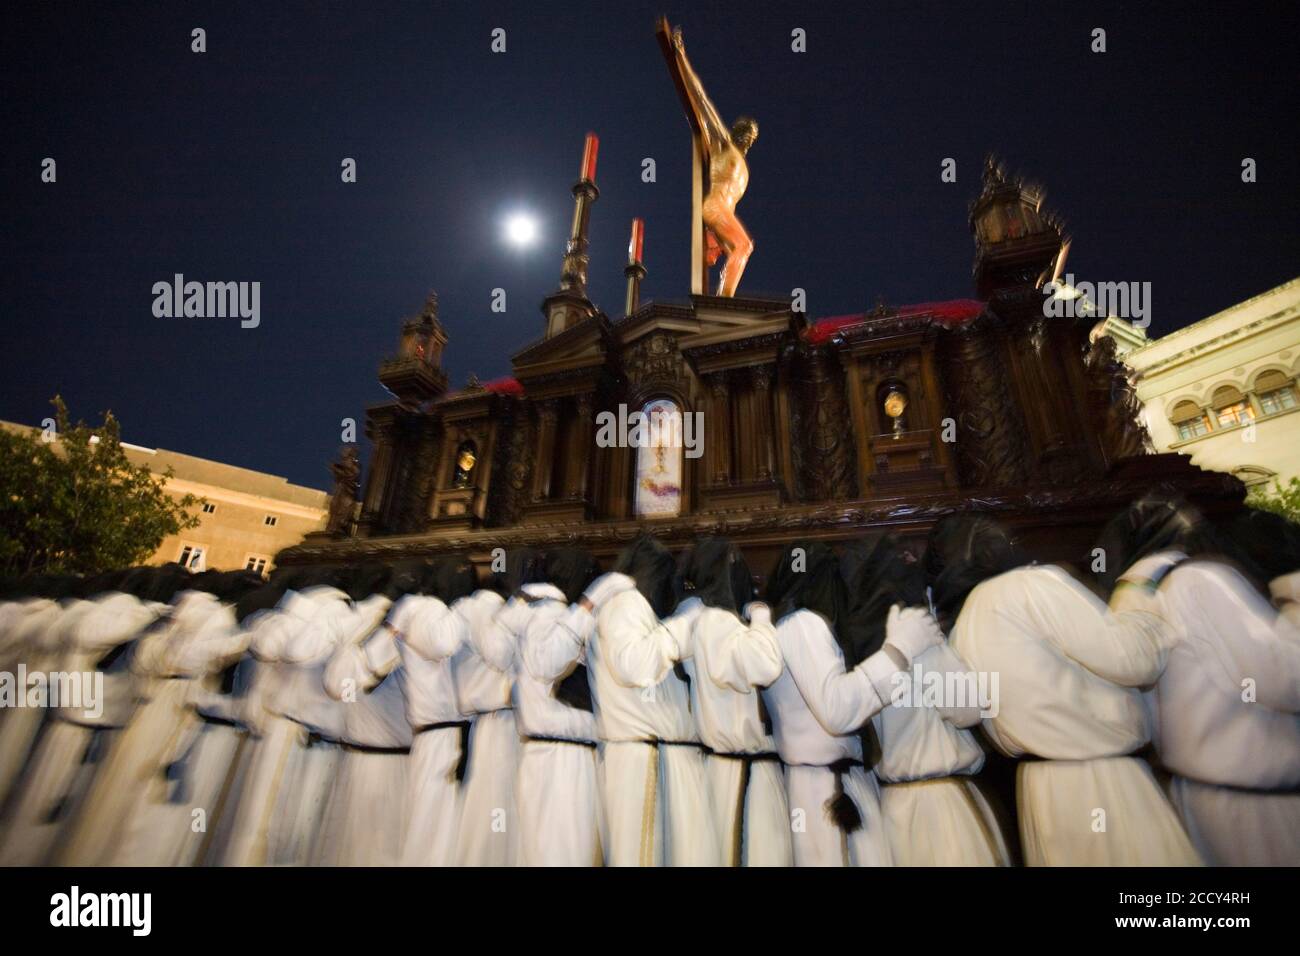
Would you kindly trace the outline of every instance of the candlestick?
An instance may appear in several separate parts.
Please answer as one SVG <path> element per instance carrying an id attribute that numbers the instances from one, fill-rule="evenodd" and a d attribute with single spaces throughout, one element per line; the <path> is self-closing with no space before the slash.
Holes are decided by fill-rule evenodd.
<path id="1" fill-rule="evenodd" d="M 582 164 L 579 179 L 595 183 L 596 166 L 599 142 L 597 135 L 593 132 L 589 132 L 586 136 Z"/>

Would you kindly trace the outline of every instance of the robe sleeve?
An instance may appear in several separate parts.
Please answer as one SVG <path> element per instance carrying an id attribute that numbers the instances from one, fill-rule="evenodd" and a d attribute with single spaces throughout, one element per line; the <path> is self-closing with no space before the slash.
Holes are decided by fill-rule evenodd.
<path id="1" fill-rule="evenodd" d="M 559 614 L 549 613 L 546 608 L 540 608 L 529 625 L 522 646 L 523 664 L 534 678 L 540 681 L 555 681 L 568 674 L 573 665 L 582 660 L 586 643 L 596 626 L 596 620 L 588 610 L 578 603 L 565 608 L 561 606 Z"/>
<path id="2" fill-rule="evenodd" d="M 334 700 L 344 700 L 351 688 L 367 692 L 378 684 L 379 680 L 370 670 L 367 664 L 364 650 L 356 644 L 345 644 L 336 651 L 326 666 L 323 678 L 323 685 L 327 694 Z"/>
<path id="3" fill-rule="evenodd" d="M 397 668 L 400 662 L 400 653 L 393 633 L 387 626 L 381 626 L 363 643 L 362 648 L 367 667 L 374 676 L 381 680 Z"/>
<path id="4" fill-rule="evenodd" d="M 681 644 L 688 641 L 691 626 L 698 607 L 686 608 L 661 621 L 643 596 L 638 591 L 628 590 L 610 599 L 601 611 L 600 632 L 604 653 L 614 679 L 624 686 L 644 688 L 658 685 L 681 657 Z"/>
<path id="5" fill-rule="evenodd" d="M 481 633 L 470 635 L 474 648 L 481 658 L 494 669 L 508 674 L 512 672 L 516 655 L 517 636 L 526 628 L 530 615 L 530 603 L 513 596 L 497 613 Z"/>
<path id="6" fill-rule="evenodd" d="M 1045 571 L 1034 576 L 1034 582 L 1043 586 L 1042 599 L 1025 602 L 1031 620 L 1058 650 L 1099 677 L 1124 687 L 1139 687 L 1153 684 L 1164 670 L 1175 633 L 1156 611 L 1163 610 L 1160 601 L 1136 603 L 1117 593 L 1116 610 L 1106 608 L 1101 601 L 1081 586 L 1072 586 L 1055 573 Z"/>
<path id="7" fill-rule="evenodd" d="M 710 636 L 707 676 L 717 685 L 741 693 L 747 693 L 754 687 L 767 687 L 779 677 L 784 667 L 781 650 L 776 639 L 776 634 L 767 606 L 757 605 L 752 608 L 751 622 L 747 625 L 735 615 L 725 611 L 704 612 L 696 622 L 697 629 L 705 625 L 705 614 L 720 623 L 724 630 L 716 636 Z"/>
<path id="8" fill-rule="evenodd" d="M 1197 641 L 1196 650 L 1199 657 L 1211 659 L 1234 694 L 1241 694 L 1247 680 L 1253 682 L 1258 705 L 1290 714 L 1300 712 L 1300 644 L 1291 625 L 1280 617 L 1271 605 L 1234 569 L 1205 564 L 1183 565 L 1174 573 L 1170 597 L 1193 619 L 1202 623 L 1188 630 L 1206 633 L 1209 639 Z"/>
<path id="9" fill-rule="evenodd" d="M 863 665 L 846 672 L 842 655 L 827 624 L 813 612 L 797 612 L 786 617 L 776 631 L 785 664 L 813 715 L 827 732 L 834 735 L 845 735 L 857 730 L 874 714 L 883 708 L 884 703 Z M 893 670 L 898 669 L 889 661 L 888 666 Z M 872 657 L 882 657 L 883 651 Z"/>
<path id="10" fill-rule="evenodd" d="M 918 661 L 925 670 L 953 674 L 964 675 L 972 673 L 971 669 L 963 662 L 947 643 L 931 648 L 919 655 Z M 942 702 L 935 708 L 946 721 L 958 728 L 969 728 L 981 723 L 981 709 L 978 699 L 965 706 L 946 706 L 948 694 L 940 694 L 940 698 Z M 949 686 L 946 679 L 945 686 Z"/>
<path id="11" fill-rule="evenodd" d="M 465 618 L 451 610 L 441 600 L 431 599 L 413 613 L 402 637 L 410 648 L 422 657 L 430 661 L 437 661 L 452 656 L 469 640 L 469 625 Z"/>

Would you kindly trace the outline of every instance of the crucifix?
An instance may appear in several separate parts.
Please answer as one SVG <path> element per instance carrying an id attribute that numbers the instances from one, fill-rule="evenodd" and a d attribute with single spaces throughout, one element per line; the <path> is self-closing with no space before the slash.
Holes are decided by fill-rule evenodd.
<path id="1" fill-rule="evenodd" d="M 709 269 L 725 251 L 726 257 L 719 280 L 718 296 L 733 297 L 748 260 L 753 251 L 753 242 L 734 211 L 748 184 L 748 169 L 745 156 L 758 135 L 758 123 L 750 117 L 739 117 L 728 130 L 687 58 L 680 28 L 672 29 L 666 18 L 660 17 L 656 34 L 692 131 L 692 217 L 691 294 L 707 294 Z"/>

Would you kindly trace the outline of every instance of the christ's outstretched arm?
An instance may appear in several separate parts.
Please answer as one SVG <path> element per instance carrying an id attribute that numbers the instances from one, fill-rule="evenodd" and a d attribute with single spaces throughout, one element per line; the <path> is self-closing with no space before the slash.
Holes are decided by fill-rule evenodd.
<path id="1" fill-rule="evenodd" d="M 681 29 L 673 30 L 672 39 L 680 70 L 689 96 L 702 122 L 703 130 L 710 152 L 730 141 L 730 132 L 720 115 L 706 94 L 699 78 L 691 66 L 685 52 Z"/>

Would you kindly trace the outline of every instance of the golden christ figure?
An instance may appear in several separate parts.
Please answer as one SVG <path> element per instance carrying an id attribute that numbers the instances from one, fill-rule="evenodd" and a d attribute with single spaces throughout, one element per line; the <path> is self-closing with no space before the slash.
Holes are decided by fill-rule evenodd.
<path id="1" fill-rule="evenodd" d="M 685 53 L 681 27 L 672 30 L 671 41 L 675 68 L 698 120 L 707 158 L 708 191 L 703 200 L 701 211 L 708 243 L 707 264 L 715 264 L 721 250 L 726 252 L 726 260 L 721 271 L 717 295 L 724 297 L 734 296 L 747 263 L 754 249 L 753 241 L 736 215 L 736 206 L 744 194 L 748 183 L 746 154 L 758 137 L 758 124 L 752 117 L 741 116 L 728 129 L 718 111 L 705 92 Z"/>

